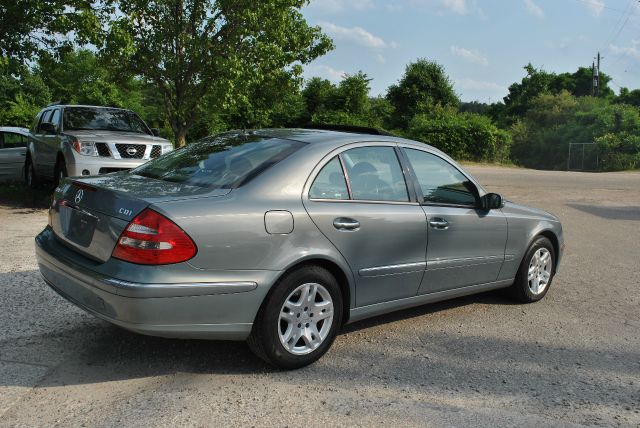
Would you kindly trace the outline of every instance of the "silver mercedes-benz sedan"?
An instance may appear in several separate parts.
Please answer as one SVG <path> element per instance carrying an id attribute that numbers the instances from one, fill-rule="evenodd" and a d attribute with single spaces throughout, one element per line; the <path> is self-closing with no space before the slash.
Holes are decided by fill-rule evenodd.
<path id="1" fill-rule="evenodd" d="M 297 368 L 314 362 L 328 350 L 342 324 L 408 307 L 505 287 L 522 302 L 539 301 L 548 291 L 564 250 L 562 228 L 558 218 L 546 212 L 504 201 L 500 195 L 488 192 L 447 155 L 428 145 L 385 135 L 298 129 L 222 133 L 171 152 L 130 171 L 95 177 L 65 179 L 56 190 L 47 227 L 35 238 L 39 268 L 46 282 L 66 299 L 98 317 L 135 332 L 166 337 L 245 340 L 262 359 L 281 368 Z"/>

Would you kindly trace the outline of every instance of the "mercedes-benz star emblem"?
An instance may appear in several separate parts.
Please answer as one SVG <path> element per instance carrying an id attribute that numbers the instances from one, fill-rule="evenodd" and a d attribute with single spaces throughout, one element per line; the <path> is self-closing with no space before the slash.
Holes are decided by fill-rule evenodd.
<path id="1" fill-rule="evenodd" d="M 126 151 L 128 155 L 133 156 L 137 153 L 137 149 L 135 147 L 131 146 L 130 146 L 128 147 L 127 147 Z"/>
<path id="2" fill-rule="evenodd" d="M 76 192 L 76 194 L 74 200 L 76 204 L 79 204 L 83 197 L 83 190 L 81 189 Z"/>

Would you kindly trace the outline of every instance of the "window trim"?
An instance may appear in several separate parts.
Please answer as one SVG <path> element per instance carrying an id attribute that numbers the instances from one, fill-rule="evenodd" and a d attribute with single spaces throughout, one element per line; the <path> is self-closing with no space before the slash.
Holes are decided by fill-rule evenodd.
<path id="1" fill-rule="evenodd" d="M 406 165 L 411 174 L 413 186 L 415 189 L 417 201 L 419 205 L 424 206 L 449 207 L 452 208 L 481 209 L 480 198 L 482 197 L 481 190 L 483 190 L 475 180 L 447 159 L 435 152 L 408 145 L 400 145 L 399 148 L 403 155 L 402 160 L 408 165 Z M 423 193 L 416 174 L 405 150 L 414 150 L 435 156 L 453 168 L 466 178 L 469 182 L 473 184 L 475 191 L 473 195 L 475 199 L 475 204 L 456 204 L 437 202 L 425 202 Z"/>
<path id="2" fill-rule="evenodd" d="M 303 190 L 303 196 L 307 201 L 314 202 L 349 203 L 381 204 L 394 205 L 411 205 L 416 206 L 420 204 L 415 197 L 416 196 L 408 182 L 407 171 L 398 150 L 399 148 L 398 143 L 387 141 L 363 141 L 359 142 L 348 143 L 333 150 L 323 157 L 314 168 L 308 178 Z M 352 149 L 365 147 L 388 147 L 394 149 L 398 163 L 402 172 L 408 197 L 408 201 L 388 201 L 357 199 L 352 199 L 351 189 L 351 185 L 346 168 L 342 159 L 342 153 Z M 338 157 L 343 168 L 343 172 L 349 193 L 349 199 L 330 199 L 312 198 L 310 195 L 310 190 L 315 180 L 324 167 L 336 157 Z"/>

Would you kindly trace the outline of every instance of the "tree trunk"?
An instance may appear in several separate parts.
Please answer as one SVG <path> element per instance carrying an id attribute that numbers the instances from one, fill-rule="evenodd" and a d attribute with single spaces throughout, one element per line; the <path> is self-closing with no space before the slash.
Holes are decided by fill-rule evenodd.
<path id="1" fill-rule="evenodd" d="M 176 146 L 177 148 L 182 147 L 186 144 L 186 129 L 179 129 L 179 130 L 175 132 Z"/>

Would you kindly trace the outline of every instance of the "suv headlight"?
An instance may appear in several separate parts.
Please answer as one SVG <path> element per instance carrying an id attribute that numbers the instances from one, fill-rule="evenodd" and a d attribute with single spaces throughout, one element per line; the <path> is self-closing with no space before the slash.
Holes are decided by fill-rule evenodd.
<path id="1" fill-rule="evenodd" d="M 88 141 L 83 141 L 75 140 L 73 143 L 73 147 L 76 152 L 82 155 L 89 156 L 97 156 L 98 154 L 94 142 Z"/>
<path id="2" fill-rule="evenodd" d="M 168 153 L 169 152 L 173 150 L 173 146 L 170 144 L 164 144 L 166 145 L 162 145 L 162 154 Z"/>

